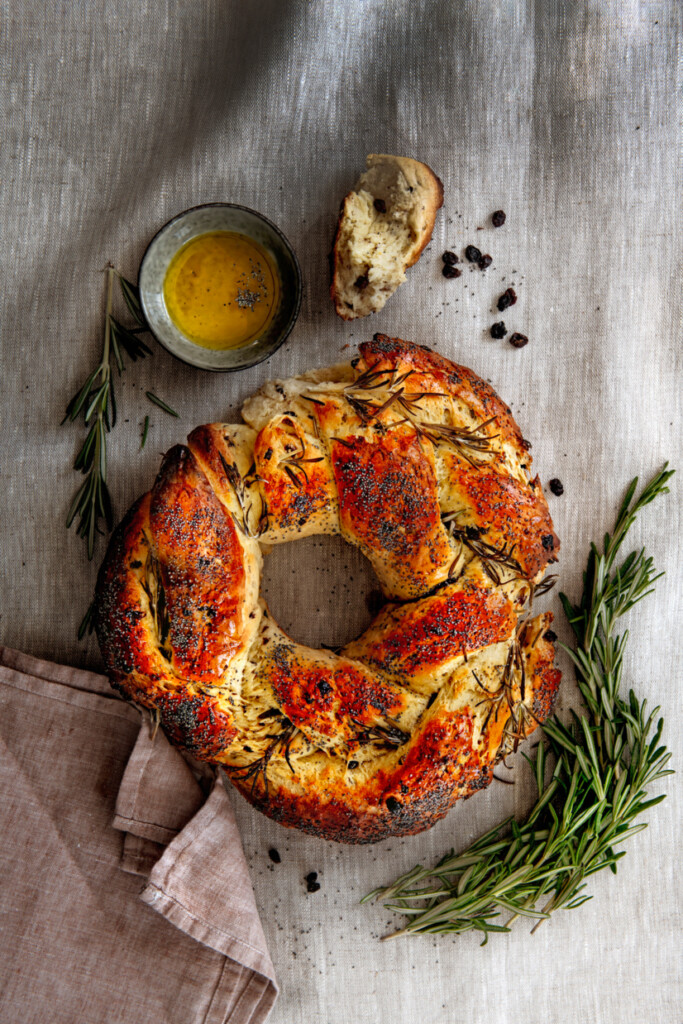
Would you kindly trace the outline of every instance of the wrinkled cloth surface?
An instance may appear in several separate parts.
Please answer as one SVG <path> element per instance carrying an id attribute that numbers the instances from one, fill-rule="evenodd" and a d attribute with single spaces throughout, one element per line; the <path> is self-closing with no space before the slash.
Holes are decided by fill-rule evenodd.
<path id="1" fill-rule="evenodd" d="M 0 944 L 0 1020 L 65 1024 L 129 1024 L 134 1021 L 167 1024 L 263 1024 L 278 994 L 232 809 L 219 779 L 206 799 L 189 766 L 160 733 L 153 738 L 137 711 L 116 697 L 104 676 L 36 660 L 7 648 L 0 648 L 0 836 Z"/>
<path id="2" fill-rule="evenodd" d="M 1 629 L 7 645 L 53 660 L 101 671 L 96 642 L 76 640 L 77 626 L 90 602 L 103 539 L 90 565 L 81 540 L 63 525 L 79 479 L 71 466 L 85 434 L 82 425 L 60 425 L 65 405 L 100 356 L 107 261 L 134 279 L 147 242 L 167 219 L 198 202 L 228 201 L 259 209 L 285 232 L 300 258 L 305 286 L 301 314 L 288 342 L 267 362 L 239 374 L 207 374 L 178 363 L 161 347 L 116 377 L 119 420 L 108 440 L 108 475 L 117 517 L 154 481 L 161 455 L 199 423 L 238 420 L 241 402 L 267 380 L 350 358 L 358 342 L 380 331 L 431 346 L 489 379 L 513 410 L 534 457 L 562 543 L 559 586 L 537 605 L 554 609 L 560 639 L 570 642 L 557 591 L 577 597 L 590 543 L 610 528 L 630 478 L 647 479 L 668 459 L 681 465 L 681 96 L 683 6 L 676 0 L 249 0 L 134 0 L 46 5 L 35 0 L 0 0 L 3 96 L 0 210 L 2 377 L 0 558 L 3 572 Z M 644 1021 L 679 1024 L 683 1017 L 680 959 L 681 888 L 678 879 L 682 776 L 680 485 L 675 478 L 671 495 L 648 508 L 633 531 L 632 548 L 644 544 L 666 576 L 632 615 L 623 684 L 662 708 L 678 774 L 657 788 L 670 798 L 647 813 L 650 828 L 630 841 L 616 877 L 605 871 L 589 879 L 590 903 L 556 916 L 531 936 L 525 921 L 480 949 L 478 935 L 377 941 L 402 920 L 359 898 L 418 863 L 429 864 L 531 804 L 534 786 L 520 756 L 510 762 L 515 786 L 493 784 L 424 835 L 367 848 L 346 848 L 284 830 L 230 794 L 281 992 L 271 1018 L 274 1024 L 413 1024 L 572 1024 Z M 444 182 L 445 198 L 431 244 L 381 314 L 345 325 L 335 317 L 328 293 L 327 259 L 340 201 L 358 177 L 369 151 L 405 154 L 426 161 Z M 378 585 L 360 555 L 337 539 L 314 538 L 276 548 L 265 561 L 263 589 L 276 620 L 300 642 L 336 645 L 353 638 L 370 620 L 365 597 Z M 562 655 L 561 714 L 578 701 L 570 661 Z M 441 274 L 441 253 L 456 251 L 463 276 L 447 281 Z M 463 258 L 469 243 L 494 259 L 484 273 Z M 178 421 L 147 402 L 148 389 L 179 411 Z M 519 301 L 501 314 L 496 300 L 511 285 Z M 305 875 L 317 870 L 321 889 L 307 894 Z M 495 342 L 489 327 L 502 319 L 509 335 Z M 530 338 L 522 350 L 508 344 L 513 330 Z M 490 215 L 502 208 L 506 225 L 493 229 Z M 565 485 L 561 498 L 547 490 L 552 477 Z M 151 424 L 143 451 L 139 442 L 146 414 Z M 131 323 L 117 296 L 117 316 Z"/>

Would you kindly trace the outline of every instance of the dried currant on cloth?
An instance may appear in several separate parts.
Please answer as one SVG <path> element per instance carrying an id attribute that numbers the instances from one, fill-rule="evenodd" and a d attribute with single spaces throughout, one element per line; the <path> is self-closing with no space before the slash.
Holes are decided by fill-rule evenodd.
<path id="1" fill-rule="evenodd" d="M 498 298 L 497 307 L 501 312 L 513 305 L 517 302 L 517 297 L 516 293 L 512 287 L 510 287 Z"/>

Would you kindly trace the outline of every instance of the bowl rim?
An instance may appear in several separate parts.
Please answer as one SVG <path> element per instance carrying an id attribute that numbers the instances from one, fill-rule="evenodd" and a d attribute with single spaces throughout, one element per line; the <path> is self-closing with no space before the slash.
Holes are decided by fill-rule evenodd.
<path id="1" fill-rule="evenodd" d="M 283 231 L 270 219 L 255 209 L 239 204 L 221 201 L 198 204 L 180 211 L 161 226 L 155 233 L 147 245 L 141 258 L 138 273 L 138 290 L 142 309 L 150 331 L 157 342 L 182 363 L 204 371 L 221 373 L 245 370 L 267 360 L 279 350 L 290 335 L 298 318 L 302 302 L 303 284 L 301 269 L 297 255 Z M 195 211 L 212 208 L 231 208 L 251 214 L 267 225 L 280 239 L 291 258 L 295 270 L 296 289 L 289 320 L 282 331 L 276 344 L 268 352 L 250 361 L 237 366 L 203 366 L 180 355 L 155 333 L 151 326 L 140 283 L 144 264 L 151 249 L 161 234 L 182 218 Z"/>

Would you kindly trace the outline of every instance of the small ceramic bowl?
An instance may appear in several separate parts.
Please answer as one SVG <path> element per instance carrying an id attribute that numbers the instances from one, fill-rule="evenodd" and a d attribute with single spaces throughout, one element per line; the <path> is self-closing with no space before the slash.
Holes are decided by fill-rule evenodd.
<path id="1" fill-rule="evenodd" d="M 143 256 L 139 276 L 139 290 L 142 307 L 152 333 L 167 350 L 186 363 L 203 369 L 215 371 L 234 371 L 252 366 L 268 358 L 283 344 L 293 327 L 300 309 L 302 288 L 301 273 L 295 253 L 281 231 L 270 221 L 254 210 L 228 203 L 217 203 L 198 206 L 182 212 L 162 227 L 152 240 Z M 242 347 L 214 350 L 197 345 L 182 333 L 170 318 L 164 299 L 164 280 L 170 263 L 180 248 L 196 236 L 215 231 L 228 231 L 242 234 L 257 242 L 270 256 L 279 275 L 281 285 L 279 307 L 260 337 Z"/>

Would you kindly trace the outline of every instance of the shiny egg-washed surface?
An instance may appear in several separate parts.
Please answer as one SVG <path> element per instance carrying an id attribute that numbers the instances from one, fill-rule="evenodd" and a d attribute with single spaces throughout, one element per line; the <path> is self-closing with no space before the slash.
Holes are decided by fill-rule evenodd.
<path id="1" fill-rule="evenodd" d="M 244 425 L 212 424 L 195 429 L 186 443 L 167 452 L 153 489 L 133 506 L 113 537 L 98 579 L 96 621 L 99 640 L 112 681 L 123 695 L 151 711 L 172 741 L 196 757 L 222 766 L 249 801 L 280 823 L 343 842 L 368 842 L 429 828 L 457 800 L 489 785 L 496 763 L 548 716 L 558 683 L 549 613 L 529 618 L 534 591 L 560 548 L 538 478 L 531 477 L 529 449 L 507 407 L 483 379 L 423 347 L 377 334 L 351 363 L 268 384 L 243 406 Z M 319 533 L 339 533 L 368 556 L 388 601 L 363 635 L 338 652 L 302 647 L 279 629 L 259 596 L 260 567 L 268 546 Z"/>

